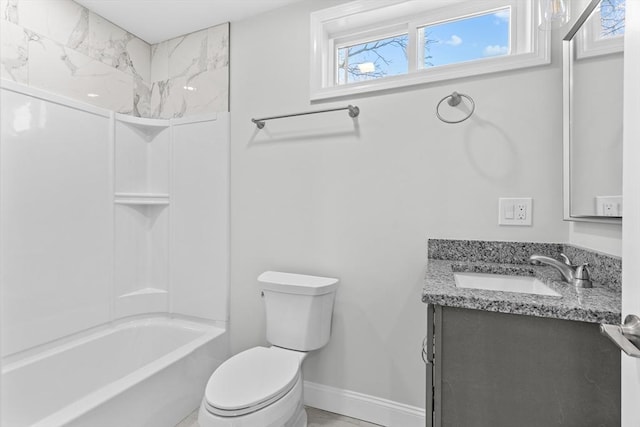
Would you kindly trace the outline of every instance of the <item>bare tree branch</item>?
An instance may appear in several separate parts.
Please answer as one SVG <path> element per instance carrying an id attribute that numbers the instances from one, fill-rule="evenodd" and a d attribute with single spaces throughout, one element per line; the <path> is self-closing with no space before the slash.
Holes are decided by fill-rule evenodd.
<path id="1" fill-rule="evenodd" d="M 338 70 L 342 70 L 342 72 L 346 72 L 345 79 L 345 83 L 349 80 L 359 80 L 383 77 L 388 74 L 381 65 L 383 64 L 387 66 L 392 64 L 393 60 L 384 56 L 381 52 L 382 49 L 389 47 L 401 48 L 406 58 L 406 50 L 408 39 L 407 34 L 385 39 L 345 48 L 346 54 L 341 58 L 339 58 Z M 369 62 L 373 63 L 375 67 L 375 71 L 369 72 L 362 72 L 359 65 L 365 62 Z M 359 58 L 358 62 L 354 64 L 350 61 L 354 58 Z M 364 61 L 360 60 L 362 56 L 366 57 Z"/>
<path id="2" fill-rule="evenodd" d="M 624 32 L 625 24 L 625 0 L 602 0 L 600 8 L 601 14 L 601 19 L 602 31 L 601 36 L 604 37 L 612 36 L 621 34 Z"/>

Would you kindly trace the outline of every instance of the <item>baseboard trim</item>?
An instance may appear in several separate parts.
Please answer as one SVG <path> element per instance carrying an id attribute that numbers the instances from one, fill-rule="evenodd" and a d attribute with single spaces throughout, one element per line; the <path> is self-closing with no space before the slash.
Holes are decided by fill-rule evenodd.
<path id="1" fill-rule="evenodd" d="M 420 408 L 356 392 L 332 387 L 316 383 L 304 381 L 304 399 L 305 405 L 362 420 L 387 427 L 425 427 L 425 410 Z"/>

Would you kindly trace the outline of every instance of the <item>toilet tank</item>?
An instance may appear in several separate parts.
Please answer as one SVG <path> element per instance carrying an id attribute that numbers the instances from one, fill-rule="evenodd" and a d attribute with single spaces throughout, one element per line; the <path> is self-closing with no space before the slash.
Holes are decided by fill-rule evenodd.
<path id="1" fill-rule="evenodd" d="M 271 271 L 266 271 L 258 277 L 263 294 L 266 314 L 266 328 L 267 341 L 276 346 L 301 351 L 310 351 L 323 347 L 329 341 L 335 292 L 339 279 Z"/>

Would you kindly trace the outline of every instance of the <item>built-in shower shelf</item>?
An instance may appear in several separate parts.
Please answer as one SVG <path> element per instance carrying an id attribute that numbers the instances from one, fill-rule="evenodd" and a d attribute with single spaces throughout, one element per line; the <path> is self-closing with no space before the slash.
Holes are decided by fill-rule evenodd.
<path id="1" fill-rule="evenodd" d="M 162 119 L 152 119 L 142 118 L 121 114 L 116 114 L 115 116 L 116 120 L 125 124 L 133 128 L 144 135 L 148 142 L 151 140 L 159 133 L 170 126 L 170 121 Z"/>
<path id="2" fill-rule="evenodd" d="M 169 195 L 164 193 L 116 193 L 115 196 L 114 203 L 118 204 L 127 205 L 169 205 Z"/>
<path id="3" fill-rule="evenodd" d="M 125 298 L 137 296 L 156 294 L 166 294 L 169 292 L 166 290 L 150 287 L 146 287 L 148 288 L 143 288 L 136 291 L 121 295 L 117 298 Z"/>

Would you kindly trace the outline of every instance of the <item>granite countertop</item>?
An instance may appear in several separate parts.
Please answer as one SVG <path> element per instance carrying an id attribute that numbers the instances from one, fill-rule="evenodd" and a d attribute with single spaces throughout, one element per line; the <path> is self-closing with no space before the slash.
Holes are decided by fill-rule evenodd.
<path id="1" fill-rule="evenodd" d="M 484 252 L 478 253 L 474 250 L 469 250 L 469 244 L 473 247 L 489 242 L 459 241 L 435 241 L 435 246 L 446 244 L 447 251 L 431 250 L 427 266 L 422 301 L 429 304 L 489 311 L 587 322 L 617 324 L 621 323 L 621 294 L 619 286 L 608 282 L 616 280 L 594 281 L 593 288 L 580 289 L 561 281 L 560 274 L 551 266 L 534 266 L 521 261 L 529 257 L 520 253 L 514 257 L 512 248 L 506 251 L 512 256 L 485 256 L 489 253 L 504 254 L 506 245 L 513 244 L 502 242 L 490 242 L 490 246 L 482 246 Z M 455 286 L 454 272 L 471 272 L 531 276 L 536 277 L 562 296 L 547 296 L 532 294 L 461 288 Z M 515 250 L 553 256 L 557 254 L 537 251 L 541 246 L 535 243 L 533 247 L 520 246 Z M 450 242 L 465 242 L 466 251 L 451 250 Z M 450 256 L 451 253 L 465 253 L 465 256 Z M 472 261 L 474 252 L 481 261 Z M 558 251 L 570 252 L 559 245 Z M 435 258 L 458 258 L 456 259 L 433 259 Z M 491 244 L 502 245 L 494 248 Z"/>

